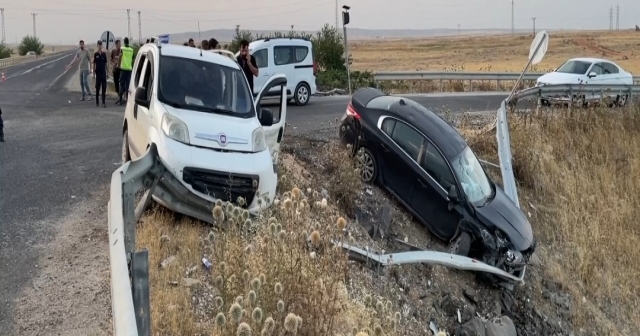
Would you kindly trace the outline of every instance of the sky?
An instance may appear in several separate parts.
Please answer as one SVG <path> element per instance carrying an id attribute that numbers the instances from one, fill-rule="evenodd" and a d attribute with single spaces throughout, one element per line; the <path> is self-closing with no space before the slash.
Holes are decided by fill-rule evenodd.
<path id="1" fill-rule="evenodd" d="M 90 0 L 5 0 L 0 4 L 4 10 L 7 43 L 13 43 L 28 34 L 33 34 L 33 18 L 31 13 L 36 13 L 36 34 L 44 43 L 57 44 L 75 44 L 81 39 L 93 41 L 99 39 L 102 32 L 109 29 L 117 36 L 127 35 L 127 9 L 130 9 L 132 37 L 138 37 L 138 11 L 141 12 L 142 37 L 197 30 L 199 21 L 201 30 L 220 29 L 233 29 L 237 25 L 244 29 L 279 30 L 287 31 L 291 29 L 311 31 L 317 30 L 327 23 L 334 25 L 336 16 L 336 0 L 137 0 L 133 1 L 117 0 L 104 1 Z M 348 27 L 370 29 L 435 29 L 439 28 L 466 29 L 511 28 L 511 0 L 338 0 L 338 6 L 350 5 L 351 21 Z M 621 0 L 614 2 L 603 0 L 515 0 L 515 29 L 528 29 L 532 27 L 532 17 L 536 17 L 536 29 L 608 29 L 610 22 L 609 10 L 613 5 L 613 25 L 616 26 L 616 6 L 620 6 L 619 15 L 620 29 L 634 28 L 636 24 L 640 25 L 640 0 Z"/>

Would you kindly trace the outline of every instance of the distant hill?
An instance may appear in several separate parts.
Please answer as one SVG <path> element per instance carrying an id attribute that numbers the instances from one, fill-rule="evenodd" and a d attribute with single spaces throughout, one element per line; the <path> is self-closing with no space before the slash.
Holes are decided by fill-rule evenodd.
<path id="1" fill-rule="evenodd" d="M 420 30 L 402 29 L 374 30 L 354 28 L 348 28 L 347 35 L 349 40 L 359 40 L 389 38 L 421 38 L 428 37 L 457 35 L 458 33 L 468 35 L 484 35 L 507 34 L 512 31 L 509 29 L 462 29 L 459 31 L 456 29 L 430 29 Z M 190 32 L 174 33 L 170 34 L 170 43 L 183 43 L 192 37 L 195 41 L 212 38 L 216 38 L 220 42 L 227 42 L 231 41 L 235 33 L 234 29 L 218 29 L 214 30 L 202 31 L 199 38 L 198 32 Z M 275 30 L 252 30 L 253 33 L 260 34 L 269 34 L 277 31 Z M 516 30 L 516 33 L 529 33 L 530 29 Z M 314 35 L 317 31 L 303 31 Z"/>

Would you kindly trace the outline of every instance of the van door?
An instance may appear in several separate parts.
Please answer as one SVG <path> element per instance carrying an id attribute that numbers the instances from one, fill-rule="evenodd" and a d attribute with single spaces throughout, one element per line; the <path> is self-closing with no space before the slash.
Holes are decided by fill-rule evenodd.
<path id="1" fill-rule="evenodd" d="M 255 97 L 260 91 L 267 81 L 272 75 L 271 66 L 269 63 L 270 48 L 270 44 L 267 42 L 251 53 L 254 57 L 260 74 L 256 77 L 254 77 L 254 92 L 251 92 Z"/>
<path id="2" fill-rule="evenodd" d="M 130 153 L 133 160 L 143 154 L 145 149 L 139 147 L 139 138 L 144 135 L 140 134 L 142 130 L 139 126 L 140 121 L 138 118 L 138 110 L 139 106 L 135 103 L 135 92 L 141 82 L 144 71 L 144 67 L 146 63 L 146 54 L 143 52 L 139 52 L 134 65 L 134 73 L 132 74 L 131 85 L 130 89 L 132 93 L 126 105 L 125 112 L 128 117 L 128 132 Z"/>
<path id="3" fill-rule="evenodd" d="M 144 153 L 150 141 L 148 133 L 153 121 L 153 112 L 148 110 L 149 108 L 142 106 L 138 106 L 137 116 L 138 120 L 137 124 L 140 129 L 139 132 L 140 137 L 138 140 L 140 147 Z M 147 95 L 146 98 L 150 103 L 150 108 L 153 108 L 152 96 L 154 92 L 154 58 L 152 53 L 148 52 L 146 61 L 140 81 L 139 87 L 145 87 Z"/>
<path id="4" fill-rule="evenodd" d="M 266 141 L 274 164 L 277 164 L 280 145 L 283 136 L 286 119 L 287 95 L 286 97 L 287 83 L 287 77 L 283 74 L 275 74 L 269 78 L 262 89 L 258 94 L 254 103 L 257 114 L 260 116 L 262 112 L 259 101 L 267 95 L 273 95 L 273 92 L 279 92 L 279 103 L 277 108 L 271 109 L 274 118 L 272 126 L 263 126 Z"/>
<path id="5" fill-rule="evenodd" d="M 295 78 L 295 61 L 294 46 L 290 45 L 286 46 L 273 46 L 273 56 L 272 60 L 274 65 L 273 70 L 273 74 L 284 74 L 288 81 L 287 96 L 291 95 L 295 88 L 296 83 Z M 277 89 L 273 89 L 270 95 L 277 95 L 278 93 Z"/>

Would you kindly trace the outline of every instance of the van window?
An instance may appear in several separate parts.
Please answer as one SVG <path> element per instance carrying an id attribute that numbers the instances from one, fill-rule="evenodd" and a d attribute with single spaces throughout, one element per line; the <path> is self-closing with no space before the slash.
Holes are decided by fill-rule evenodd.
<path id="1" fill-rule="evenodd" d="M 264 48 L 266 49 L 261 49 L 254 52 L 253 55 L 255 57 L 256 63 L 258 68 L 264 68 L 268 67 L 268 49 Z"/>
<path id="2" fill-rule="evenodd" d="M 150 100 L 152 94 L 153 88 L 153 84 L 152 86 L 153 80 L 153 74 L 152 70 L 153 70 L 151 59 L 146 62 L 147 64 L 146 69 L 145 69 L 142 81 L 141 87 L 142 87 L 146 88 L 147 94 L 146 100 Z"/>
<path id="3" fill-rule="evenodd" d="M 203 112 L 224 114 L 244 118 L 250 118 L 255 116 L 252 97 L 247 83 L 241 70 L 201 60 L 168 56 L 161 56 L 158 87 L 158 100 L 177 108 L 186 109 Z"/>
<path id="4" fill-rule="evenodd" d="M 146 55 L 143 53 L 142 53 L 139 58 L 134 77 L 135 79 L 134 83 L 136 88 L 139 86 L 140 82 L 140 78 L 146 59 Z"/>
<path id="5" fill-rule="evenodd" d="M 277 65 L 284 65 L 293 63 L 293 48 L 290 46 L 275 46 L 274 49 L 274 64 Z"/>
<path id="6" fill-rule="evenodd" d="M 309 48 L 304 46 L 296 46 L 294 47 L 295 51 L 295 63 L 299 63 L 304 61 L 306 58 L 308 54 L 309 50 Z"/>

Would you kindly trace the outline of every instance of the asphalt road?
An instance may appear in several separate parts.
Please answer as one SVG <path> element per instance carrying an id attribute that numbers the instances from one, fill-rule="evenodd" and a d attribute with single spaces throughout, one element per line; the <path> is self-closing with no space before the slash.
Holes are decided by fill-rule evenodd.
<path id="1" fill-rule="evenodd" d="M 79 203 L 95 197 L 95 190 L 107 188 L 112 173 L 120 159 L 122 107 L 115 106 L 113 98 L 107 102 L 108 108 L 96 108 L 93 102 L 78 102 L 79 93 L 66 91 L 65 86 L 70 80 L 75 80 L 76 69 L 64 69 L 73 56 L 71 52 L 63 56 L 40 60 L 4 69 L 7 81 L 0 83 L 0 104 L 5 122 L 5 143 L 0 143 L 0 335 L 17 335 L 14 323 L 15 301 L 40 271 L 38 261 L 46 245 L 53 240 L 60 227 L 61 218 L 78 207 Z M 313 98 L 306 107 L 289 106 L 287 122 L 300 130 L 311 130 L 344 114 L 347 97 Z M 411 98 L 437 111 L 495 111 L 506 95 L 502 94 L 456 96 L 444 95 Z M 107 201 L 105 195 L 98 203 L 106 207 Z M 46 310 L 49 305 L 42 301 L 41 309 Z M 107 269 L 108 259 L 103 266 Z"/>

